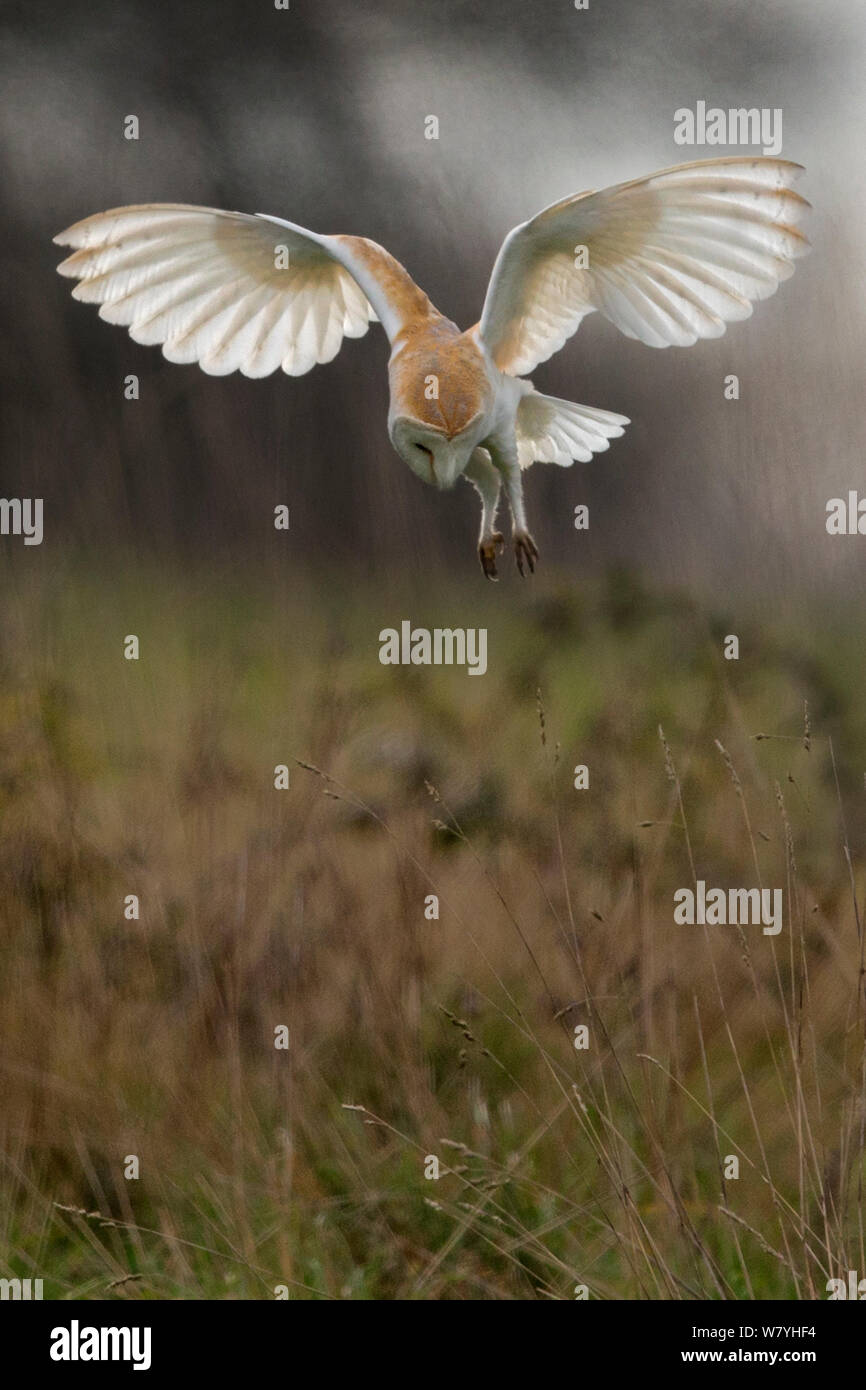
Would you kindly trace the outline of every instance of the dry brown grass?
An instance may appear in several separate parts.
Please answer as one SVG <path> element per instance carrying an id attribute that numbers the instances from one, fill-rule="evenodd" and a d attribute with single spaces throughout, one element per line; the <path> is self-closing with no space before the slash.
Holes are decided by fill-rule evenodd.
<path id="1" fill-rule="evenodd" d="M 368 1298 L 571 1298 L 580 1283 L 596 1298 L 823 1297 L 826 1279 L 850 1268 L 865 1271 L 862 1194 L 864 1067 L 858 792 L 866 750 L 856 683 L 831 635 L 808 651 L 759 624 L 750 635 L 761 660 L 721 661 L 719 628 L 696 608 L 632 592 L 619 577 L 582 605 L 553 586 L 512 619 L 492 607 L 489 675 L 380 668 L 375 637 L 388 605 L 374 594 L 336 613 L 310 595 L 227 593 L 207 577 L 148 576 L 109 586 L 75 575 L 9 586 L 2 604 L 0 703 L 2 873 L 3 1273 L 41 1276 L 54 1297 L 267 1298 L 282 1283 L 296 1296 Z M 699 876 L 709 884 L 785 888 L 784 932 L 675 926 L 673 892 Z M 142 636 L 142 661 L 120 660 L 125 632 Z M 274 764 L 292 763 L 291 791 L 273 790 Z M 571 767 L 589 764 L 590 790 L 573 791 Z M 141 896 L 141 920 L 123 919 L 125 894 Z M 273 1049 L 274 1026 L 289 1025 L 290 1051 Z M 574 1027 L 589 1025 L 590 1049 L 574 1050 Z M 727 1154 L 740 1157 L 739 1179 L 721 1176 Z M 141 1160 L 139 1181 L 123 1178 L 127 1154 Z M 442 1177 L 424 1179 L 426 1156 L 438 1155 Z M 423 916 L 428 893 L 439 896 L 439 921 Z"/>

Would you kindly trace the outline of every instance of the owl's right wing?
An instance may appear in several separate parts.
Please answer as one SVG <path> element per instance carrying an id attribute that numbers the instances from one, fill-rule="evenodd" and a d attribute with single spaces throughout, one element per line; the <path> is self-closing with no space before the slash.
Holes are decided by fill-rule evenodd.
<path id="1" fill-rule="evenodd" d="M 146 204 L 99 213 L 69 227 L 53 240 L 74 251 L 58 268 L 61 274 L 79 280 L 72 297 L 100 305 L 100 318 L 127 327 L 134 341 L 161 345 L 168 361 L 199 364 L 208 374 L 221 375 L 237 370 L 250 377 L 264 377 L 279 368 L 296 377 L 336 357 L 344 337 L 363 337 L 371 320 L 380 320 L 391 341 L 413 317 L 425 314 L 429 301 L 400 264 L 376 243 L 353 236 L 322 236 L 276 218 L 186 205 Z"/>

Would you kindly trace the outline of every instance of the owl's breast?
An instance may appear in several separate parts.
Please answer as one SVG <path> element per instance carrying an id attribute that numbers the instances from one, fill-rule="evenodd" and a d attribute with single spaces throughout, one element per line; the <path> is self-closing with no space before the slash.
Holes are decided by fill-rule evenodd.
<path id="1" fill-rule="evenodd" d="M 391 416 L 414 420 L 451 438 L 461 433 L 479 414 L 490 410 L 494 400 L 494 389 L 484 357 L 469 334 L 462 333 L 446 319 L 433 325 L 421 327 L 397 340 L 388 366 L 391 391 Z"/>

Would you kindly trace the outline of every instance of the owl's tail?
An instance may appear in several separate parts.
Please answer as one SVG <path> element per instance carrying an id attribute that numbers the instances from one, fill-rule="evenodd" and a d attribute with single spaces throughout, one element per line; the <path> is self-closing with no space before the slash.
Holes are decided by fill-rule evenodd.
<path id="1" fill-rule="evenodd" d="M 608 450 L 610 439 L 620 437 L 630 420 L 625 416 L 543 395 L 531 389 L 519 402 L 516 422 L 519 461 L 522 468 L 529 467 L 534 461 L 555 463 L 561 466 L 570 466 L 574 460 L 587 461 L 595 454 Z"/>

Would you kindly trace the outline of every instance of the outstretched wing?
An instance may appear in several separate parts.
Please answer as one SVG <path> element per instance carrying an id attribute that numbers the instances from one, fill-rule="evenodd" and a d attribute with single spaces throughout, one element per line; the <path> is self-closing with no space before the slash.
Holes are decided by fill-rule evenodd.
<path id="1" fill-rule="evenodd" d="M 335 357 L 344 337 L 360 337 L 377 317 L 392 339 L 411 316 L 429 303 L 401 265 L 382 248 L 362 238 L 321 236 L 276 218 L 185 205 L 153 204 L 120 208 L 90 217 L 61 232 L 54 241 L 75 250 L 58 268 L 60 274 L 79 279 L 73 297 L 100 305 L 100 318 L 127 326 L 135 342 L 163 345 L 163 354 L 172 362 L 196 362 L 209 374 L 222 375 L 238 369 L 249 377 L 267 376 L 278 368 L 295 377 Z"/>
<path id="2" fill-rule="evenodd" d="M 793 272 L 793 261 L 810 247 L 797 225 L 809 205 L 792 187 L 802 166 L 776 159 L 735 157 L 689 163 L 598 192 L 579 194 L 556 203 L 509 233 L 496 259 L 480 322 L 480 333 L 501 371 L 523 376 L 561 348 L 587 314 L 597 309 L 625 334 L 654 347 L 683 346 L 724 333 L 727 322 L 750 316 L 753 301 L 766 298 Z"/>

